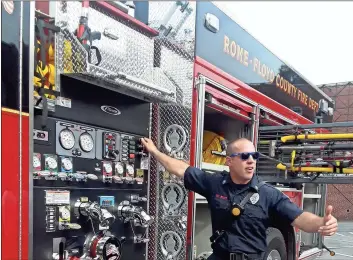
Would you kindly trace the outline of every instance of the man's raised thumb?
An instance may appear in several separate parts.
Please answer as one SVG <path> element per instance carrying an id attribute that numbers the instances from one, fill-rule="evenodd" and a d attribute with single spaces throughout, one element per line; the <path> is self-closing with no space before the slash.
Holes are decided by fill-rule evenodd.
<path id="1" fill-rule="evenodd" d="M 325 222 L 329 220 L 332 213 L 333 208 L 330 204 L 328 207 L 327 205 L 325 216 Z"/>

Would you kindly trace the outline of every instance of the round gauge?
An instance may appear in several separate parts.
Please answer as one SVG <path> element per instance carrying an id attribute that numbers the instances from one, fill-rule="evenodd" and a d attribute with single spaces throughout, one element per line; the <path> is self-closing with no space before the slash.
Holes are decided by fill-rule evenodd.
<path id="1" fill-rule="evenodd" d="M 73 148 L 75 144 L 75 139 L 74 135 L 72 131 L 68 129 L 65 129 L 61 131 L 59 135 L 59 140 L 61 145 L 64 149 L 69 150 Z"/>
<path id="2" fill-rule="evenodd" d="M 33 167 L 35 168 L 39 168 L 41 165 L 40 159 L 36 156 L 33 156 Z"/>
<path id="3" fill-rule="evenodd" d="M 115 172 L 120 175 L 123 174 L 124 170 L 123 165 L 119 163 L 118 162 L 115 166 Z"/>
<path id="4" fill-rule="evenodd" d="M 128 165 L 126 166 L 127 172 L 129 175 L 133 175 L 134 173 L 134 169 L 132 165 Z"/>
<path id="5" fill-rule="evenodd" d="M 57 163 L 56 159 L 52 157 L 48 157 L 47 159 L 46 157 L 46 162 L 47 166 L 51 169 L 56 169 L 57 167 Z"/>
<path id="6" fill-rule="evenodd" d="M 112 169 L 113 171 L 111 164 L 106 163 L 108 164 L 104 164 L 104 168 L 106 173 L 112 173 Z"/>
<path id="7" fill-rule="evenodd" d="M 64 207 L 63 206 L 60 210 L 61 218 L 65 220 L 70 218 L 70 212 L 68 208 Z"/>
<path id="8" fill-rule="evenodd" d="M 72 162 L 70 159 L 66 158 L 65 158 L 63 159 L 62 160 L 62 168 L 67 171 L 71 171 L 73 167 Z"/>
<path id="9" fill-rule="evenodd" d="M 90 152 L 93 148 L 94 144 L 92 136 L 88 133 L 86 133 L 88 132 L 84 133 L 80 136 L 79 141 L 81 149 L 85 152 Z"/>

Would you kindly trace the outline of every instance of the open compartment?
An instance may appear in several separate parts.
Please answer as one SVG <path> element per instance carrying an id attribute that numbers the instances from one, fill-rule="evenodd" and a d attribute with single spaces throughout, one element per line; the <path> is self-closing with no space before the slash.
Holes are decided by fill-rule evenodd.
<path id="1" fill-rule="evenodd" d="M 213 85 L 205 84 L 204 93 L 200 93 L 199 114 L 200 118 L 197 120 L 202 121 L 202 136 L 197 136 L 200 143 L 198 151 L 198 157 L 200 164 L 200 168 L 209 173 L 213 173 L 230 170 L 225 164 L 226 160 L 226 144 L 234 140 L 243 137 L 253 140 L 256 126 L 255 113 L 254 115 L 255 108 L 245 100 L 243 100 L 239 97 L 230 95 L 225 93 L 220 89 Z M 199 194 L 195 194 L 196 198 L 195 219 L 195 235 L 194 244 L 197 257 L 212 251 L 209 239 L 212 233 L 211 221 L 209 208 L 207 200 Z M 199 90 L 200 92 L 204 89 L 200 86 Z"/>

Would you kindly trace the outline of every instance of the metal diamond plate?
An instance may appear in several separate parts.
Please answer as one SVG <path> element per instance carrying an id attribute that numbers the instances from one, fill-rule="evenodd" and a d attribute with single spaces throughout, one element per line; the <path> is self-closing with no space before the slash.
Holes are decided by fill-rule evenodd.
<path id="1" fill-rule="evenodd" d="M 190 149 L 191 112 L 192 99 L 195 34 L 196 2 L 172 1 L 149 2 L 149 26 L 160 32 L 159 36 L 153 37 L 134 27 L 129 22 L 113 16 L 105 11 L 98 3 L 90 2 L 90 7 L 88 11 L 88 25 L 92 31 L 98 31 L 102 33 L 101 40 L 95 40 L 92 45 L 99 49 L 102 57 L 101 63 L 96 66 L 97 58 L 93 51 L 90 64 L 88 60 L 88 54 L 77 39 L 75 35 L 82 9 L 81 2 L 71 1 L 56 2 L 56 25 L 60 27 L 61 31 L 56 37 L 56 53 L 57 75 L 64 73 L 76 73 L 90 79 L 104 80 L 109 86 L 118 85 L 158 101 L 168 102 L 153 104 L 152 117 L 151 138 L 162 152 L 166 152 L 163 143 L 163 135 L 168 126 L 175 124 L 182 126 L 187 134 L 187 142 L 179 155 L 188 162 Z M 164 168 L 152 158 L 150 167 L 149 196 L 149 214 L 156 219 L 148 230 L 149 237 L 147 259 L 153 260 L 166 258 L 161 247 L 160 238 L 168 231 L 172 231 L 178 234 L 183 245 L 181 251 L 172 259 L 185 259 L 185 252 L 187 207 L 187 193 L 181 181 L 171 177 L 166 182 Z M 164 207 L 161 193 L 165 184 L 176 181 L 182 189 L 175 189 L 176 197 L 184 196 L 185 198 L 177 213 L 171 216 L 167 214 Z M 162 88 L 162 90 L 153 90 L 141 83 L 137 84 L 122 75 L 127 75 Z M 102 32 L 108 29 L 118 36 L 117 40 L 105 37 Z M 56 78 L 56 84 L 60 91 L 60 77 Z"/>
<path id="2" fill-rule="evenodd" d="M 185 259 L 186 224 L 187 210 L 187 192 L 183 186 L 182 181 L 169 175 L 160 163 L 154 163 L 153 170 L 151 166 L 151 182 L 156 184 L 155 190 L 157 201 L 150 204 L 151 208 L 153 206 L 157 216 L 155 237 L 154 241 L 158 245 L 149 249 L 149 259 L 167 259 L 162 248 L 160 246 L 160 240 L 165 232 L 170 231 L 175 231 L 180 235 L 183 245 L 183 246 L 179 254 L 172 259 Z M 191 109 L 188 107 L 179 105 L 159 104 L 160 105 L 155 105 L 153 113 L 153 122 L 159 122 L 154 125 L 152 135 L 157 146 L 161 151 L 167 154 L 168 153 L 164 146 L 164 139 L 163 141 L 164 132 L 170 125 L 177 124 L 184 128 L 186 132 L 186 143 L 182 152 L 183 156 L 182 160 L 189 161 L 190 143 L 191 115 Z M 168 203 L 173 204 L 173 200 L 178 204 L 181 198 L 184 198 L 181 205 L 176 205 L 177 210 L 173 211 L 167 211 Z M 170 186 L 177 185 L 177 187 L 173 189 L 166 187 L 165 189 L 165 185 Z M 166 194 L 162 194 L 163 190 L 169 197 L 168 199 L 164 199 Z"/>
<path id="3" fill-rule="evenodd" d="M 159 36 L 155 38 L 155 45 L 154 66 L 159 67 L 176 87 L 176 100 L 178 105 L 166 104 L 157 104 L 153 106 L 152 128 L 152 139 L 159 149 L 164 153 L 168 153 L 164 146 L 163 136 L 166 129 L 170 126 L 174 124 L 180 125 L 186 132 L 187 139 L 184 147 L 181 152 L 182 159 L 188 162 L 190 149 L 191 110 L 192 100 L 195 32 L 195 16 L 196 3 L 190 1 L 188 6 L 179 6 L 181 2 L 159 1 L 149 3 L 149 25 L 160 32 Z M 186 259 L 186 226 L 188 195 L 183 185 L 181 180 L 174 178 L 167 173 L 161 164 L 152 159 L 150 174 L 151 181 L 150 188 L 151 197 L 150 204 L 150 213 L 154 212 L 156 219 L 154 226 L 150 228 L 150 238 L 148 254 L 148 259 L 159 260 L 164 260 L 169 258 L 165 254 L 165 250 L 162 246 L 161 240 L 167 232 L 175 232 L 180 238 L 183 245 L 181 251 L 171 259 Z M 180 185 L 181 189 L 177 188 L 172 191 L 170 200 L 177 200 L 184 195 L 184 200 L 176 214 L 167 214 L 171 212 L 166 209 L 166 204 L 162 192 L 169 189 L 165 189 L 165 185 L 170 185 L 170 183 L 176 183 Z M 174 241 L 173 244 L 176 249 L 178 243 Z M 157 199 L 154 202 L 153 197 Z"/>
<path id="4" fill-rule="evenodd" d="M 162 67 L 154 67 L 154 56 L 156 56 L 155 39 L 136 29 L 130 27 L 117 18 L 103 10 L 97 3 L 90 2 L 90 7 L 88 11 L 88 25 L 92 31 L 101 33 L 101 39 L 93 41 L 92 45 L 99 49 L 102 59 L 100 63 L 96 66 L 98 60 L 95 51 L 91 51 L 92 55 L 91 63 L 88 62 L 88 55 L 86 50 L 82 46 L 75 36 L 75 31 L 78 27 L 79 18 L 82 11 L 81 2 L 68 1 L 70 2 L 58 2 L 56 10 L 56 23 L 63 31 L 57 35 L 56 45 L 57 75 L 64 73 L 82 73 L 109 81 L 109 83 L 120 85 L 140 92 L 145 95 L 169 102 L 175 102 L 176 98 L 175 94 L 177 86 L 165 72 Z M 172 94 L 167 94 L 158 90 L 152 89 L 143 83 L 136 84 L 127 77 L 132 77 L 143 81 L 165 90 Z M 114 40 L 104 35 L 105 29 L 115 33 L 118 39 Z M 60 87 L 60 77 L 57 77 L 57 86 Z"/>

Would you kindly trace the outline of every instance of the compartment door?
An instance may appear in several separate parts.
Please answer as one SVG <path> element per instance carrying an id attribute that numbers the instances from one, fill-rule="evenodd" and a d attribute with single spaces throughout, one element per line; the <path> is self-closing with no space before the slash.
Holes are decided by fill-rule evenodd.
<path id="1" fill-rule="evenodd" d="M 227 166 L 203 162 L 203 147 L 204 131 L 209 115 L 214 113 L 217 115 L 214 118 L 220 122 L 224 120 L 235 122 L 240 125 L 244 125 L 243 137 L 251 139 L 256 145 L 257 139 L 258 120 L 259 112 L 257 103 L 240 95 L 240 94 L 202 75 L 198 77 L 195 87 L 194 98 L 198 105 L 194 107 L 193 114 L 195 118 L 192 133 L 195 140 L 195 145 L 192 150 L 192 154 L 191 159 L 194 159 L 195 166 L 209 172 L 215 172 L 229 170 Z M 208 203 L 206 199 L 198 194 L 193 194 L 191 191 L 189 196 L 188 221 L 188 238 L 190 242 L 188 249 L 191 248 L 192 252 L 188 252 L 189 259 L 195 259 L 202 254 L 208 255 L 212 250 L 210 246 L 209 238 L 212 234 L 210 213 L 208 209 Z M 227 130 L 233 130 L 230 124 Z"/>

